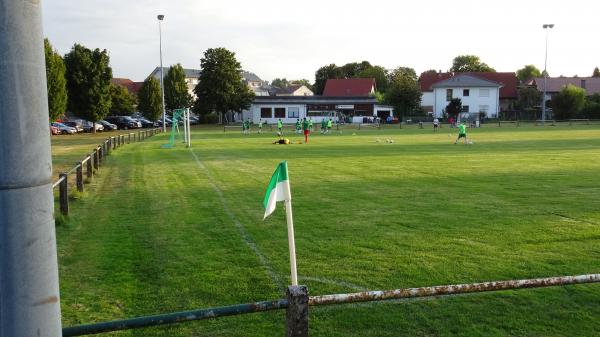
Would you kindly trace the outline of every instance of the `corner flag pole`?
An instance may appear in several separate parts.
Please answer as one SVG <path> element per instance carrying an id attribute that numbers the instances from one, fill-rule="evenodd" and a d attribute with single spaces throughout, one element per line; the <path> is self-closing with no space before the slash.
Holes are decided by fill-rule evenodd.
<path id="1" fill-rule="evenodd" d="M 295 241 L 294 236 L 293 221 L 291 200 L 286 200 L 284 204 L 285 204 L 286 216 L 287 222 L 288 236 L 290 256 L 291 276 L 292 285 L 298 285 L 297 280 L 296 253 L 295 255 Z M 289 189 L 289 184 L 287 188 Z"/>

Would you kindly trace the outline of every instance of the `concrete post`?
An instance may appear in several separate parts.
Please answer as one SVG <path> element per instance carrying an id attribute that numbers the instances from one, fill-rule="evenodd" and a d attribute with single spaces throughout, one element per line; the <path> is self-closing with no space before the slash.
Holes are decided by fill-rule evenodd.
<path id="1" fill-rule="evenodd" d="M 306 286 L 300 285 L 298 286 L 289 286 L 286 292 L 288 303 L 288 307 L 286 311 L 286 337 L 309 337 L 308 310 L 308 290 Z"/>
<path id="2" fill-rule="evenodd" d="M 61 336 L 60 306 L 56 244 L 53 214 L 52 166 L 48 120 L 47 91 L 40 1 L 26 1 L 0 0 L 0 203 L 0 337 L 21 337 L 32 336 L 57 337 Z"/>

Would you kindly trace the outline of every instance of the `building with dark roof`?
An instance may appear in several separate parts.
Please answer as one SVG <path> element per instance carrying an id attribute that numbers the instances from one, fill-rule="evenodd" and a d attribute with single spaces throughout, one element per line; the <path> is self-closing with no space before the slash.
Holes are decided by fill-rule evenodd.
<path id="1" fill-rule="evenodd" d="M 355 78 L 351 79 L 327 79 L 323 93 L 323 96 L 338 97 L 366 97 L 374 95 L 376 88 L 375 78 Z"/>
<path id="2" fill-rule="evenodd" d="M 444 80 L 439 81 L 431 85 L 432 106 L 432 110 L 434 117 L 443 117 L 446 107 L 451 100 L 455 98 L 460 98 L 462 103 L 462 114 L 477 116 L 482 113 L 491 118 L 497 117 L 500 111 L 499 94 L 504 84 L 479 77 L 462 73 Z"/>
<path id="3" fill-rule="evenodd" d="M 499 107 L 500 111 L 511 111 L 518 98 L 518 93 L 517 89 L 519 82 L 514 72 L 467 72 L 463 73 L 437 72 L 424 72 L 419 78 L 419 83 L 422 94 L 422 100 L 421 105 L 425 111 L 433 112 L 434 98 L 432 86 L 436 83 L 450 79 L 454 76 L 463 75 L 471 76 L 498 83 L 502 85 L 499 94 Z"/>

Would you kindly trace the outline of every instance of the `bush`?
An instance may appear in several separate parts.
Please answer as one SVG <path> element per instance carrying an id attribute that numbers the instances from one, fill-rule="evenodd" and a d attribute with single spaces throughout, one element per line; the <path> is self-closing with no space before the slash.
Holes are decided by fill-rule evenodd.
<path id="1" fill-rule="evenodd" d="M 200 123 L 205 124 L 217 124 L 219 119 L 217 114 L 203 114 L 205 115 L 200 115 Z"/>

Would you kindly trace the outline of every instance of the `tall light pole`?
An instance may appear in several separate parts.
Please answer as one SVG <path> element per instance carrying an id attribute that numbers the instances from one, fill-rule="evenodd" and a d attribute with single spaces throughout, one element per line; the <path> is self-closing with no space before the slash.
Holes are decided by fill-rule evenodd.
<path id="1" fill-rule="evenodd" d="M 158 23 L 159 21 L 159 42 L 160 48 L 159 46 L 160 52 L 160 77 L 161 93 L 162 97 L 163 119 L 163 132 L 166 132 L 166 121 L 165 123 L 166 115 L 165 101 L 164 94 L 163 70 L 162 57 L 162 36 L 161 23 L 164 18 L 164 15 L 157 15 Z"/>
<path id="2" fill-rule="evenodd" d="M 544 73 L 544 88 L 542 100 L 542 125 L 546 124 L 545 123 L 546 111 L 546 102 L 547 80 L 547 61 L 548 39 L 549 29 L 552 29 L 554 26 L 554 24 L 543 24 L 543 28 L 546 32 L 545 54 Z"/>

